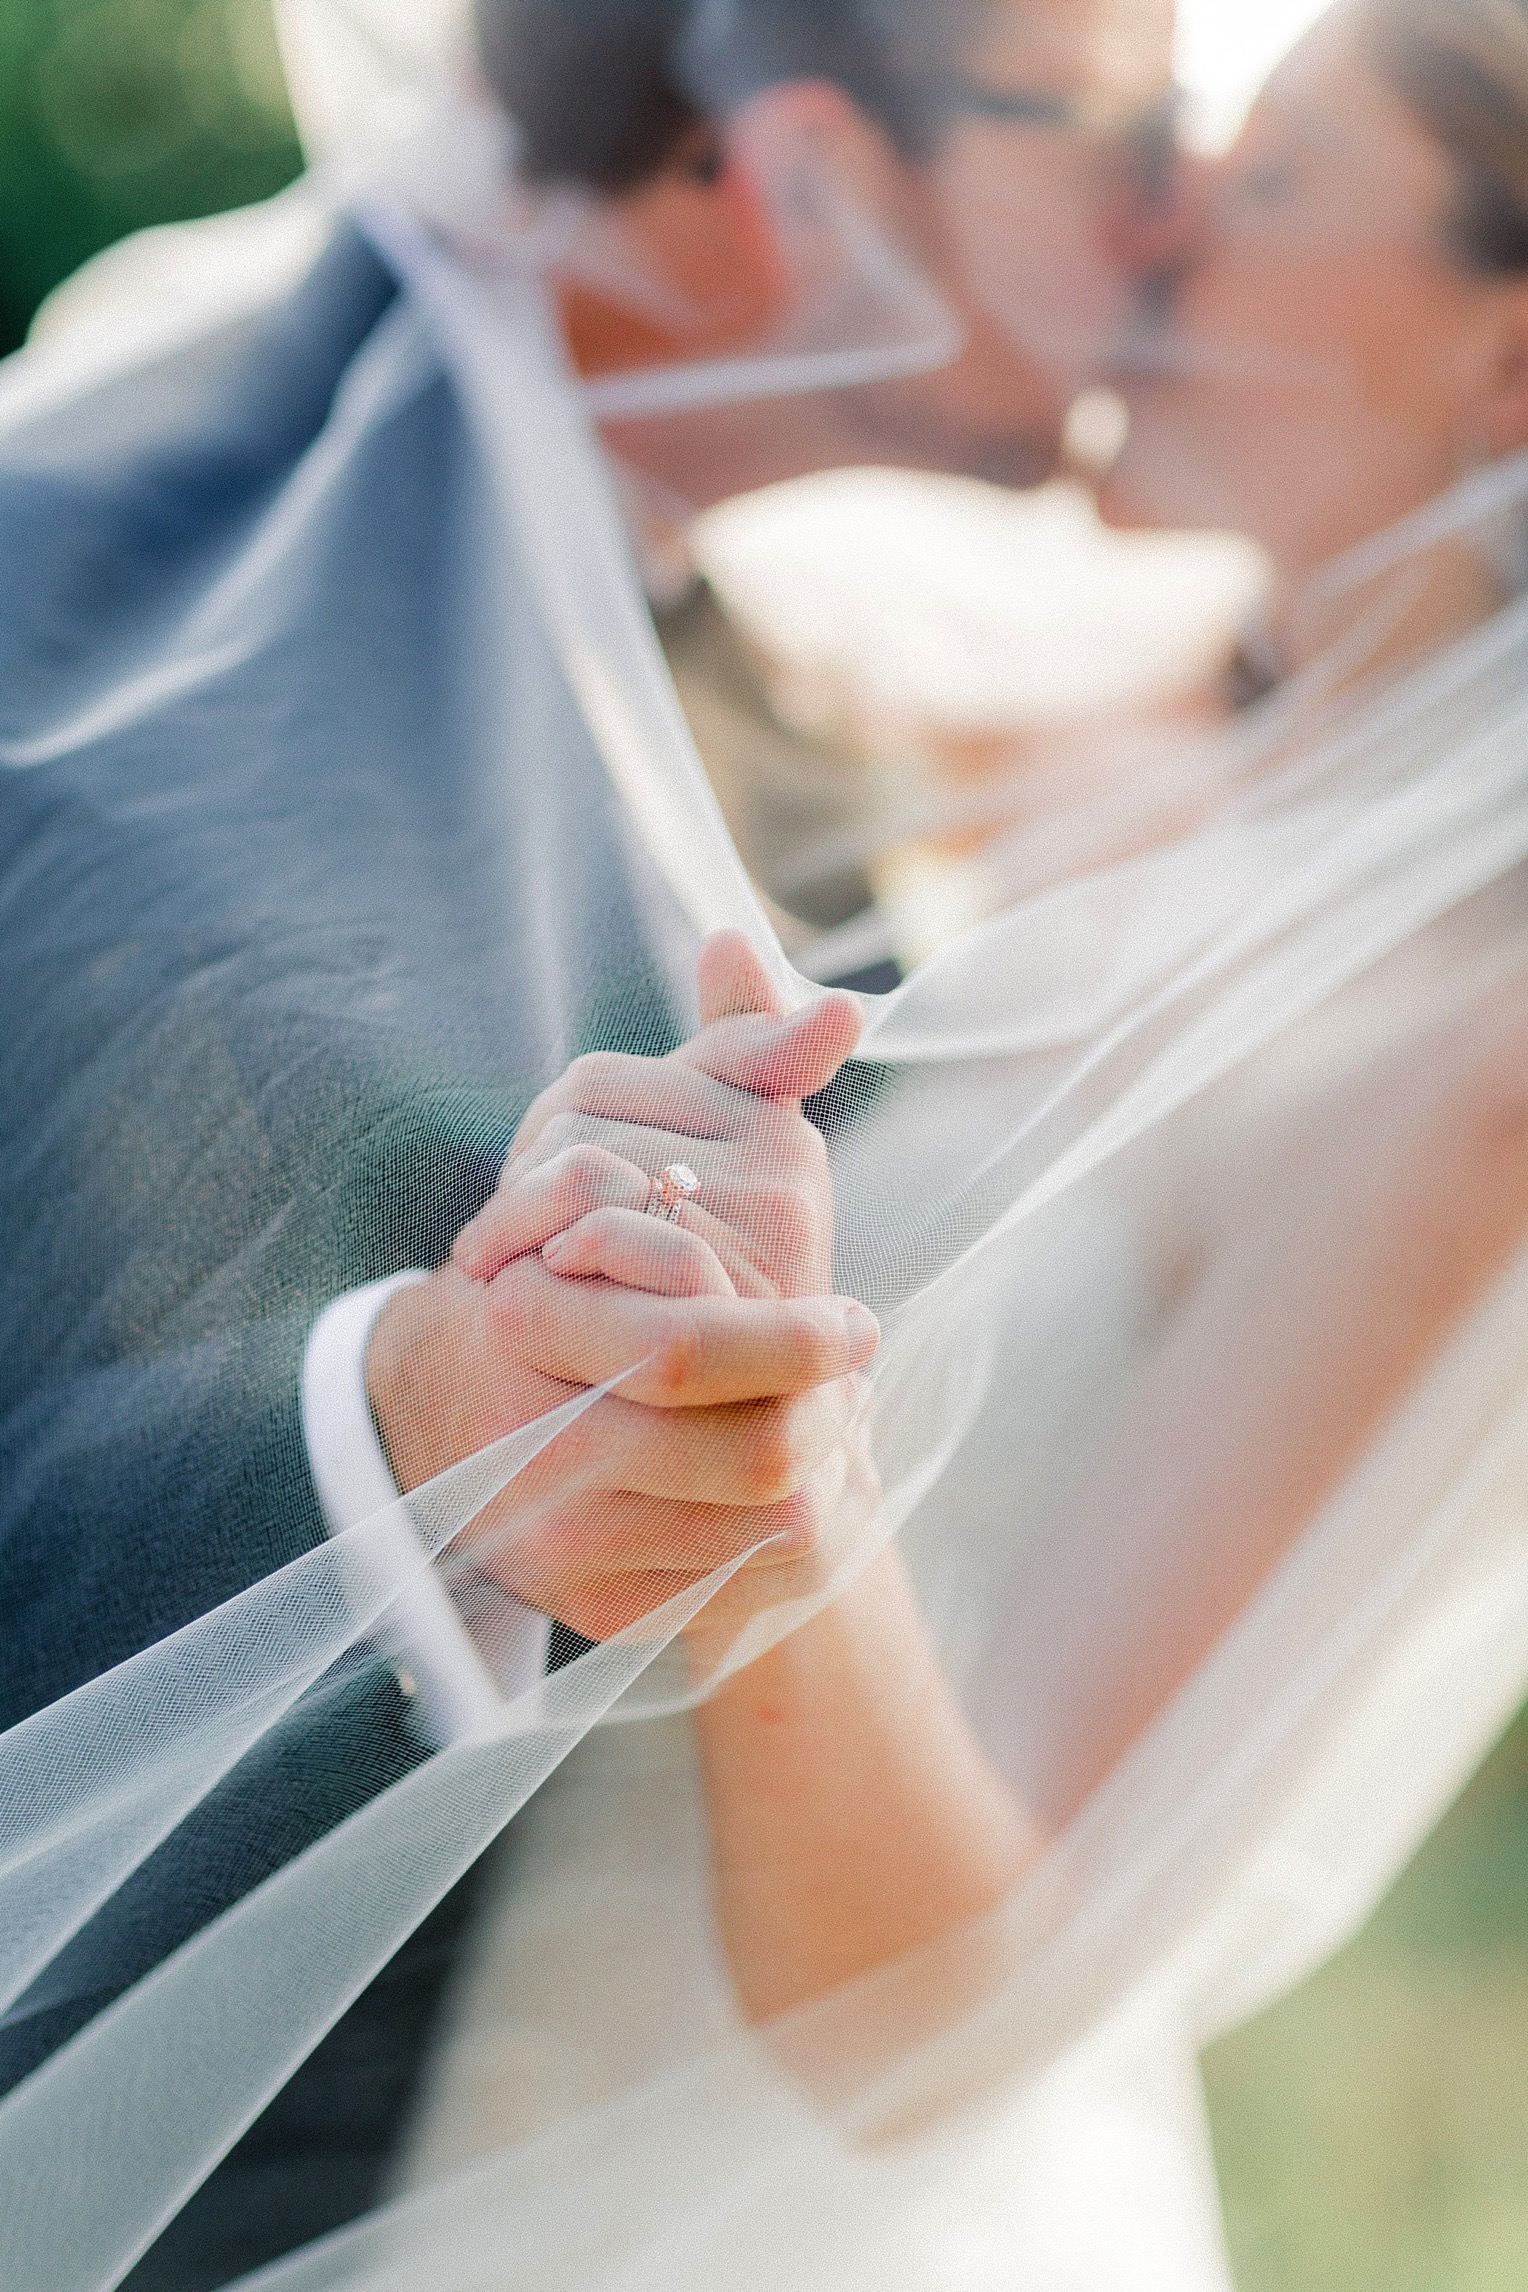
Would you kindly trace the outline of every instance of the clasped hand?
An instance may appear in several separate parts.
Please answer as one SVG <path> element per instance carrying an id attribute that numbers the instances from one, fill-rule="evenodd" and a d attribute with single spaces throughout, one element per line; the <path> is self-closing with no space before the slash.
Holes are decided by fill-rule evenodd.
<path id="1" fill-rule="evenodd" d="M 786 1018 L 745 940 L 723 933 L 701 950 L 701 1033 L 663 1060 L 602 1053 L 579 1060 L 526 1114 L 494 1197 L 458 1237 L 449 1265 L 391 1300 L 373 1332 L 366 1368 L 372 1407 L 395 1474 L 405 1492 L 595 1385 L 621 1380 L 526 1467 L 458 1539 L 463 1557 L 522 1600 L 596 1640 L 615 1633 L 719 1567 L 750 1554 L 745 1573 L 791 1567 L 810 1577 L 832 1530 L 861 1520 L 875 1499 L 855 1378 L 879 1343 L 873 1315 L 831 1291 L 832 1202 L 825 1148 L 799 1103 L 830 1080 L 859 1038 L 858 1010 L 840 993 Z M 657 1172 L 681 1160 L 700 1176 L 699 1191 L 670 1224 L 645 1214 Z"/>

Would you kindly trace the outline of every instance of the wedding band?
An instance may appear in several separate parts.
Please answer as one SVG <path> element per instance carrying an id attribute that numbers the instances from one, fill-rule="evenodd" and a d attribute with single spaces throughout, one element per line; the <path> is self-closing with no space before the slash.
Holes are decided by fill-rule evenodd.
<path id="1" fill-rule="evenodd" d="M 698 1193 L 700 1182 L 694 1171 L 686 1164 L 676 1163 L 666 1167 L 653 1182 L 653 1190 L 647 1206 L 647 1212 L 668 1222 L 677 1222 L 681 1204 Z"/>

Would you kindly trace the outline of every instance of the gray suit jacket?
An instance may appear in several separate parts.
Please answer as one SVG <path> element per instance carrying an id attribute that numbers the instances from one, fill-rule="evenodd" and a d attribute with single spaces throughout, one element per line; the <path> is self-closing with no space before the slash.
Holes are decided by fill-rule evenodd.
<path id="1" fill-rule="evenodd" d="M 0 1097 L 0 1726 L 13 1724 L 296 1556 L 325 1534 L 298 1417 L 300 1360 L 314 1313 L 345 1287 L 439 1259 L 487 1194 L 527 1099 L 581 1047 L 665 1048 L 672 1035 L 609 785 L 571 698 L 538 654 L 528 718 L 516 720 L 514 646 L 537 636 L 485 583 L 476 461 L 449 384 L 439 376 L 371 417 L 274 575 L 263 581 L 216 670 L 47 748 L 48 736 L 156 660 L 292 485 L 388 316 L 395 284 L 365 242 L 346 230 L 287 306 L 0 441 L 0 737 L 47 760 L 0 773 L 0 952 L 7 1089 Z M 11 2084 L 166 1952 L 421 1755 L 394 1672 L 362 1654 L 329 1676 L 109 1903 L 0 2031 L 0 2073 Z M 467 1882 L 348 2015 L 129 2279 L 139 2292 L 210 2288 L 353 2215 L 372 2202 L 404 2117 L 471 1891 Z M 530 992 L 546 957 L 561 1000 Z"/>

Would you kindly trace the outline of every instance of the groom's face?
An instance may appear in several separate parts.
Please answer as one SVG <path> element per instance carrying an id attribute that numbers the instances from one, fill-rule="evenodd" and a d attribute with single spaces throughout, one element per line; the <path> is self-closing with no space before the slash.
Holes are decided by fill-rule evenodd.
<path id="1" fill-rule="evenodd" d="M 914 81 L 931 127 L 923 157 L 900 157 L 872 119 L 820 87 L 772 89 L 731 125 L 728 152 L 806 150 L 920 269 L 959 323 L 965 347 L 931 372 L 787 398 L 688 411 L 682 418 L 623 422 L 608 431 L 616 452 L 694 507 L 778 479 L 827 466 L 874 463 L 938 469 L 1026 487 L 1057 468 L 1066 411 L 1122 325 L 1128 290 L 1109 246 L 1142 126 L 1161 119 L 1171 88 L 1172 0 L 923 0 L 922 32 L 950 30 L 950 40 L 926 39 Z M 695 337 L 690 356 L 744 351 L 757 333 L 794 332 L 793 312 L 767 301 L 788 263 L 772 268 L 755 256 L 764 239 L 737 222 L 744 210 L 767 216 L 769 198 L 753 193 L 745 164 L 713 187 L 668 177 L 624 208 L 626 226 L 640 230 L 655 272 L 679 283 L 683 301 L 716 323 L 711 338 Z M 608 363 L 664 364 L 666 355 L 648 317 L 646 344 Z M 587 372 L 592 363 L 575 328 L 574 351 Z"/>
<path id="2" fill-rule="evenodd" d="M 1112 250 L 1121 203 L 1131 197 L 1140 144 L 1171 100 L 1172 0 L 1004 0 L 980 11 L 976 41 L 953 68 L 945 130 L 926 164 L 908 171 L 908 217 L 923 260 L 967 329 L 968 347 L 956 363 L 911 385 L 864 394 L 865 428 L 903 458 L 1024 486 L 1044 478 L 1056 467 L 1066 409 L 1093 375 L 1121 320 L 1129 292 Z"/>

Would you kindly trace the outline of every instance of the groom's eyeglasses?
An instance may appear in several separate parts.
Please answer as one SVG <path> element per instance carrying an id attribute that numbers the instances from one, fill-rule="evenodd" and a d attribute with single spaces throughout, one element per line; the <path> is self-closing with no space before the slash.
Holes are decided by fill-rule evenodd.
<path id="1" fill-rule="evenodd" d="M 956 77 L 921 82 L 917 92 L 927 122 L 942 126 L 962 117 L 1077 135 L 1112 146 L 1129 169 L 1138 192 L 1152 203 L 1167 194 L 1177 157 L 1182 95 L 1174 88 L 1145 108 L 1106 110 L 1086 99 L 1077 101 L 1037 89 L 995 86 Z"/>
<path id="2" fill-rule="evenodd" d="M 1032 89 L 993 87 L 984 83 L 953 77 L 920 81 L 916 92 L 919 104 L 929 122 L 947 122 L 959 117 L 974 117 L 1010 124 L 1060 130 L 1076 130 L 1083 124 L 1080 108 L 1063 97 Z"/>

